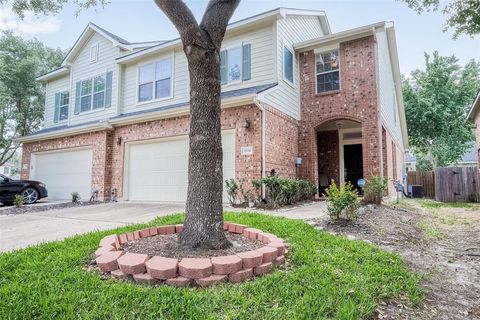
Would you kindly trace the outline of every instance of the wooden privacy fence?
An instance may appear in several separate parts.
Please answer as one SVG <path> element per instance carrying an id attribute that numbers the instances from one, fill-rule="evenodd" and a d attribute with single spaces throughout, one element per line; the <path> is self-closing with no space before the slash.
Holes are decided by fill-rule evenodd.
<path id="1" fill-rule="evenodd" d="M 407 185 L 423 185 L 423 197 L 431 198 L 443 202 L 466 201 L 480 202 L 480 175 L 477 167 L 447 167 L 443 168 L 437 168 L 433 171 L 409 171 L 407 174 Z"/>
<path id="2" fill-rule="evenodd" d="M 436 168 L 434 172 L 435 174 L 435 200 L 444 202 L 463 201 L 473 201 L 477 202 L 480 201 L 480 185 L 479 180 L 480 176 L 477 167 L 448 167 L 444 168 Z"/>
<path id="3" fill-rule="evenodd" d="M 409 171 L 407 174 L 407 185 L 423 185 L 423 195 L 428 198 L 435 198 L 435 175 L 433 171 Z"/>

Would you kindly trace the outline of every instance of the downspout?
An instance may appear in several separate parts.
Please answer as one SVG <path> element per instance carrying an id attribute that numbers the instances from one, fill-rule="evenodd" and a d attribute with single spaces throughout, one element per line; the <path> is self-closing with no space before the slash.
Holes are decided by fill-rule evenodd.
<path id="1" fill-rule="evenodd" d="M 262 179 L 266 177 L 266 122 L 266 116 L 265 109 L 261 102 L 258 100 L 258 96 L 256 95 L 253 100 L 254 104 L 258 107 L 261 113 L 261 175 Z M 262 184 L 262 197 L 265 197 L 266 193 L 265 192 L 265 186 L 266 185 Z"/>
<path id="2" fill-rule="evenodd" d="M 378 122 L 378 135 L 379 139 L 380 161 L 379 175 L 384 178 L 384 171 L 383 173 L 384 163 L 385 159 L 383 159 L 383 144 L 382 123 L 381 104 L 380 97 L 379 80 L 380 76 L 379 75 L 378 44 L 378 40 L 376 34 L 376 28 L 372 26 L 372 31 L 374 39 L 375 51 L 375 62 L 376 84 L 376 98 L 377 102 Z"/>

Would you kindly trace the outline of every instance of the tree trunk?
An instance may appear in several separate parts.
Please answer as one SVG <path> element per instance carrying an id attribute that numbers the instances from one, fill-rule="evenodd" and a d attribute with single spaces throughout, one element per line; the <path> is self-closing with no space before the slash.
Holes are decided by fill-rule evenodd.
<path id="1" fill-rule="evenodd" d="M 226 248 L 230 245 L 223 232 L 223 207 L 222 203 L 223 189 L 223 157 L 221 139 L 221 107 L 220 94 L 221 90 L 219 77 L 220 73 L 219 54 L 215 49 L 207 50 L 203 48 L 192 47 L 187 55 L 190 73 L 190 119 L 188 181 L 188 189 L 185 220 L 183 231 L 179 236 L 179 241 L 185 246 L 194 248 L 201 247 L 217 249 Z"/>
<path id="2" fill-rule="evenodd" d="M 187 201 L 183 231 L 179 235 L 178 240 L 183 246 L 193 248 L 223 249 L 232 245 L 226 238 L 223 229 L 223 157 L 221 139 L 221 114 L 220 49 L 228 23 L 240 0 L 210 0 L 208 4 L 204 15 L 199 26 L 191 11 L 182 0 L 153 0 L 175 25 L 181 36 L 184 51 L 188 62 L 190 78 L 190 117 L 188 181 Z"/>

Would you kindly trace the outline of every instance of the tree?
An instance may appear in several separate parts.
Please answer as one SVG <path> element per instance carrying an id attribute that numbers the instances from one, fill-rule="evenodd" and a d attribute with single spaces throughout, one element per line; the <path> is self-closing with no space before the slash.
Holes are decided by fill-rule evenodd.
<path id="1" fill-rule="evenodd" d="M 232 244 L 227 240 L 223 231 L 223 207 L 222 203 L 223 185 L 221 131 L 220 112 L 221 114 L 220 50 L 229 20 L 241 0 L 210 0 L 200 23 L 197 22 L 193 14 L 182 0 L 153 0 L 156 4 L 167 16 L 176 27 L 181 37 L 184 52 L 187 58 L 190 77 L 190 117 L 188 181 L 188 188 L 184 227 L 178 239 L 181 244 L 186 247 L 219 249 L 228 247 Z M 24 11 L 29 10 L 39 13 L 57 13 L 67 0 L 33 1 L 13 0 L 13 9 L 17 14 L 22 15 Z M 96 4 L 105 5 L 105 0 L 89 0 L 82 3 L 79 8 L 89 7 Z M 0 0 L 1 4 L 7 0 Z"/>
<path id="2" fill-rule="evenodd" d="M 458 65 L 458 59 L 453 56 L 444 58 L 434 51 L 433 58 L 425 53 L 425 71 L 416 70 L 411 73 L 411 78 L 403 80 L 403 91 L 410 144 L 421 169 L 430 169 L 450 165 L 459 160 L 470 146 L 475 137 L 473 124 L 465 120 L 470 105 L 480 85 L 480 64 L 472 60 L 463 67 Z"/>
<path id="3" fill-rule="evenodd" d="M 12 158 L 19 147 L 19 144 L 14 139 L 28 134 L 38 129 L 42 123 L 44 107 L 44 95 L 42 86 L 36 81 L 35 77 L 60 65 L 65 53 L 59 49 L 55 50 L 47 47 L 37 40 L 26 40 L 5 31 L 0 39 L 0 166 Z"/>
<path id="4" fill-rule="evenodd" d="M 440 8 L 444 14 L 449 16 L 447 20 L 445 30 L 449 28 L 455 28 L 454 37 L 455 39 L 461 34 L 465 34 L 473 36 L 480 33 L 480 0 L 452 0 L 446 4 L 442 9 L 440 0 L 402 0 L 407 3 L 409 7 L 420 13 L 426 11 L 438 11 Z"/>

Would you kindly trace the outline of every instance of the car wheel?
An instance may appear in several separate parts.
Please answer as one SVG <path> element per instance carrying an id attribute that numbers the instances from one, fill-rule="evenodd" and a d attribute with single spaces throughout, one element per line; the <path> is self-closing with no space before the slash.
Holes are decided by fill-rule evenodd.
<path id="1" fill-rule="evenodd" d="M 27 188 L 22 191 L 22 195 L 24 199 L 24 203 L 27 204 L 31 204 L 35 203 L 38 199 L 39 198 L 39 194 L 37 190 L 33 188 Z"/>

